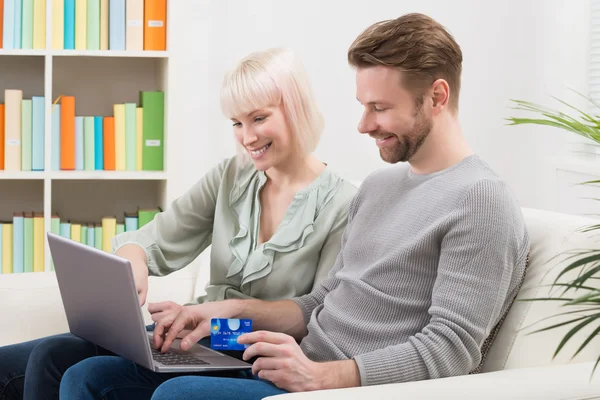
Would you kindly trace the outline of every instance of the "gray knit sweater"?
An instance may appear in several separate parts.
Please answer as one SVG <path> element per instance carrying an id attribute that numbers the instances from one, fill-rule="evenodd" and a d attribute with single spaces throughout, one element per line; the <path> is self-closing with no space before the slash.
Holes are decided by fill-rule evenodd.
<path id="1" fill-rule="evenodd" d="M 481 346 L 496 323 L 510 305 L 524 272 L 529 242 L 520 207 L 510 190 L 478 156 L 472 155 L 450 168 L 430 175 L 416 175 L 406 164 L 396 165 L 374 173 L 365 180 L 351 205 L 348 224 L 342 239 L 342 249 L 328 279 L 307 295 L 293 299 L 301 307 L 309 333 L 301 342 L 301 349 L 313 361 L 354 359 L 358 365 L 362 386 L 420 380 L 466 374 L 476 368 L 481 360 Z"/>

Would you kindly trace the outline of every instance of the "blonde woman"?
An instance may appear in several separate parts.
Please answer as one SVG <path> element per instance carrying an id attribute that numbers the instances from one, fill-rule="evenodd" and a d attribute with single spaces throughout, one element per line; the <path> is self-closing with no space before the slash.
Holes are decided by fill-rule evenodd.
<path id="1" fill-rule="evenodd" d="M 326 277 L 338 254 L 350 202 L 357 189 L 339 177 L 312 154 L 318 143 L 323 126 L 322 117 L 315 103 L 305 71 L 297 57 L 287 49 L 272 49 L 247 55 L 225 78 L 222 89 L 221 104 L 225 115 L 231 119 L 239 150 L 238 154 L 218 164 L 187 192 L 151 222 L 137 231 L 124 233 L 114 238 L 115 253 L 130 260 L 141 305 L 145 303 L 148 287 L 148 275 L 163 276 L 185 267 L 210 245 L 210 276 L 205 295 L 196 300 L 200 303 L 234 298 L 283 299 L 309 293 L 315 284 Z M 150 398 L 155 388 L 171 375 L 153 373 L 73 335 L 67 334 L 0 348 L 0 399 L 57 398 L 62 375 L 71 365 L 74 376 L 80 371 L 92 381 L 61 387 L 61 398 L 85 399 L 90 398 Z M 170 302 L 147 305 L 154 321 L 181 306 Z M 139 377 L 143 369 L 149 377 Z"/>

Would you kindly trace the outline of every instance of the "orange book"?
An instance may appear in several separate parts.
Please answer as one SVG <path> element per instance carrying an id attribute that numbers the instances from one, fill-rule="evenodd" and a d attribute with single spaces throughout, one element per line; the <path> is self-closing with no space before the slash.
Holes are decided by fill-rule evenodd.
<path id="1" fill-rule="evenodd" d="M 104 170 L 116 170 L 115 144 L 115 126 L 114 117 L 104 117 L 103 131 L 104 141 Z"/>
<path id="2" fill-rule="evenodd" d="M 75 170 L 75 98 L 72 96 L 61 96 L 60 119 L 60 170 Z"/>
<path id="3" fill-rule="evenodd" d="M 145 0 L 144 5 L 144 50 L 162 51 L 166 50 L 166 26 L 167 0 Z"/>
<path id="4" fill-rule="evenodd" d="M 5 106 L 4 104 L 0 104 L 0 170 L 4 170 L 4 166 L 5 140 Z M 2 1 L 3 0 L 0 0 L 0 5 Z"/>
<path id="5" fill-rule="evenodd" d="M 3 46 L 3 29 L 4 11 L 4 0 L 0 0 L 0 50 Z M 2 164 L 2 168 L 0 168 L 1 169 L 3 169 L 3 162 Z"/>

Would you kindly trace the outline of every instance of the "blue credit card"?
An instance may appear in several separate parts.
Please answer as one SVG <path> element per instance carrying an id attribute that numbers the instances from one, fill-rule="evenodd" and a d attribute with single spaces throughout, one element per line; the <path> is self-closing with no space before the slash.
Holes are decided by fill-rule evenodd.
<path id="1" fill-rule="evenodd" d="M 235 319 L 213 318 L 211 321 L 211 348 L 215 350 L 245 350 L 249 345 L 237 343 L 237 338 L 241 335 L 247 333 L 252 332 L 252 319 Z"/>

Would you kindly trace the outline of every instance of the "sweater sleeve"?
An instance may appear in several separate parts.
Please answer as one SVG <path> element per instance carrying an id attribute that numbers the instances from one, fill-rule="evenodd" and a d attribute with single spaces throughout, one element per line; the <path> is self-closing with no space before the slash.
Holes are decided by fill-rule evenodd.
<path id="1" fill-rule="evenodd" d="M 360 373 L 362 385 L 371 385 L 431 379 L 466 374 L 473 370 L 481 360 L 480 347 L 510 301 L 508 294 L 514 270 L 524 261 L 527 251 L 522 249 L 527 248 L 525 229 L 518 205 L 501 181 L 483 180 L 473 186 L 458 208 L 448 216 L 446 234 L 442 240 L 437 277 L 432 290 L 429 323 L 419 332 L 409 338 L 406 342 L 355 356 Z"/>
<path id="2" fill-rule="evenodd" d="M 216 166 L 182 196 L 173 201 L 170 207 L 155 216 L 153 220 L 136 231 L 122 233 L 113 238 L 113 253 L 126 244 L 136 244 L 144 249 L 147 259 L 147 264 L 150 275 L 164 276 L 185 267 L 211 244 L 216 201 L 225 168 L 229 160 L 225 160 Z"/>

